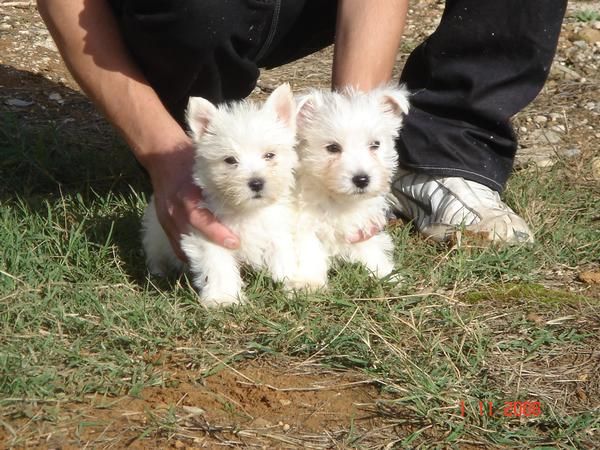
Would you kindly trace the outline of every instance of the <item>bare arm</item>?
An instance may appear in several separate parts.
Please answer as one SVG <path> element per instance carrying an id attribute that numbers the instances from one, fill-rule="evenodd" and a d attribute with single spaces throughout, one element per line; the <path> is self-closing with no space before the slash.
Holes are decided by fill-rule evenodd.
<path id="1" fill-rule="evenodd" d="M 340 0 L 338 8 L 335 43 L 333 75 L 332 82 L 334 88 L 340 88 L 346 86 L 352 86 L 364 90 L 372 89 L 382 83 L 390 81 L 405 23 L 408 6 L 408 0 Z"/>
<path id="2" fill-rule="evenodd" d="M 405 23 L 408 6 L 408 0 L 339 0 L 337 16 L 332 82 L 333 88 L 339 89 L 348 86 L 367 91 L 390 81 Z M 356 243 L 368 239 L 380 231 L 375 225 L 369 232 L 360 232 L 356 235 L 348 237 L 349 242 Z"/>
<path id="3" fill-rule="evenodd" d="M 147 169 L 153 184 L 158 216 L 179 258 L 185 258 L 179 247 L 180 235 L 188 231 L 190 224 L 217 243 L 230 247 L 238 246 L 238 239 L 217 221 L 207 210 L 198 209 L 196 205 L 201 198 L 201 191 L 192 183 L 191 172 L 193 157 L 192 143 L 185 132 L 171 116 L 129 55 L 122 41 L 116 21 L 107 2 L 92 0 L 38 0 L 38 8 L 56 43 L 67 66 L 80 86 L 125 138 L 140 163 Z"/>

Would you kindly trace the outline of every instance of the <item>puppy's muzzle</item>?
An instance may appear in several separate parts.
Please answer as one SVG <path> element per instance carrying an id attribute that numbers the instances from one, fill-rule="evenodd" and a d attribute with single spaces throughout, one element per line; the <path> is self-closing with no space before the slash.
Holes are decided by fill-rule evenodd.
<path id="1" fill-rule="evenodd" d="M 362 173 L 354 176 L 353 175 L 352 181 L 355 186 L 360 189 L 364 189 L 365 188 L 369 185 L 370 179 L 370 177 L 366 174 Z"/>

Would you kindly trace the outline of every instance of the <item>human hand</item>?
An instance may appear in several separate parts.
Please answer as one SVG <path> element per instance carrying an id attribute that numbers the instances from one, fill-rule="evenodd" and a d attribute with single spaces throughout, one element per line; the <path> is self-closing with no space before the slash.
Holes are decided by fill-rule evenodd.
<path id="1" fill-rule="evenodd" d="M 146 166 L 150 174 L 154 190 L 154 198 L 157 216 L 166 234 L 177 257 L 183 261 L 187 261 L 185 253 L 180 249 L 181 234 L 190 233 L 190 226 L 196 229 L 211 241 L 226 248 L 233 249 L 239 247 L 239 239 L 228 228 L 221 224 L 208 209 L 200 207 L 202 200 L 202 190 L 194 184 L 192 177 L 193 161 L 193 145 L 191 140 L 181 145 L 174 151 L 158 154 L 148 157 Z"/>
<path id="2" fill-rule="evenodd" d="M 380 232 L 381 232 L 382 228 L 376 225 L 372 225 L 368 231 L 363 230 L 359 230 L 355 233 L 347 237 L 347 241 L 352 244 L 359 243 L 365 241 L 369 239 Z"/>
<path id="3" fill-rule="evenodd" d="M 136 158 L 147 170 L 152 180 L 157 216 L 177 256 L 184 261 L 186 258 L 180 247 L 181 235 L 190 231 L 190 227 L 195 228 L 214 243 L 230 248 L 236 248 L 239 244 L 238 238 L 215 219 L 209 211 L 198 207 L 202 199 L 200 189 L 192 182 L 193 146 L 190 138 L 170 114 L 129 53 L 121 36 L 117 22 L 108 2 L 97 2 L 86 0 L 38 0 L 38 9 L 49 29 L 69 70 L 83 89 L 114 126 L 119 130 L 131 148 Z"/>

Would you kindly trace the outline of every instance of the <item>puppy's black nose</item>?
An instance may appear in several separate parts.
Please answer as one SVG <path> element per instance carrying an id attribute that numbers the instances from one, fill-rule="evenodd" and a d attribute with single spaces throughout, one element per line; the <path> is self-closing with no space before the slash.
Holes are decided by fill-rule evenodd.
<path id="1" fill-rule="evenodd" d="M 358 174 L 354 176 L 353 175 L 352 181 L 354 185 L 361 189 L 367 187 L 370 181 L 370 177 L 366 174 Z"/>
<path id="2" fill-rule="evenodd" d="M 256 192 L 260 192 L 263 188 L 265 183 L 264 179 L 260 178 L 252 178 L 248 183 L 248 185 L 252 191 Z"/>

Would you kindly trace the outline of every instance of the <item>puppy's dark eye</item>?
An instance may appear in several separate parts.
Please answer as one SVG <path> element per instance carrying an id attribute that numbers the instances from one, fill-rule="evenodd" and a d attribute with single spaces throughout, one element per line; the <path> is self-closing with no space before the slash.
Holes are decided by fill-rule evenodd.
<path id="1" fill-rule="evenodd" d="M 266 160 L 270 160 L 274 158 L 275 157 L 275 153 L 270 152 L 263 154 L 263 158 Z"/>
<path id="2" fill-rule="evenodd" d="M 230 165 L 234 165 L 238 163 L 238 160 L 234 157 L 228 157 L 224 159 L 224 162 Z"/>
<path id="3" fill-rule="evenodd" d="M 328 152 L 331 153 L 339 153 L 342 151 L 342 147 L 337 143 L 331 143 L 325 147 Z"/>
<path id="4" fill-rule="evenodd" d="M 376 141 L 372 141 L 369 145 L 370 150 L 377 150 L 380 146 L 380 141 L 374 140 Z"/>

